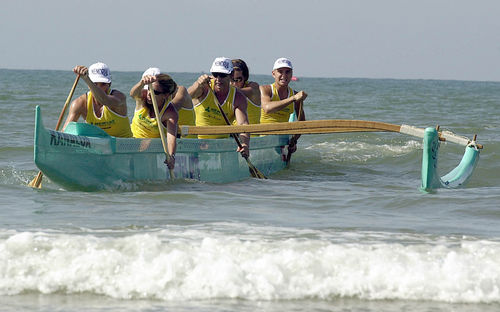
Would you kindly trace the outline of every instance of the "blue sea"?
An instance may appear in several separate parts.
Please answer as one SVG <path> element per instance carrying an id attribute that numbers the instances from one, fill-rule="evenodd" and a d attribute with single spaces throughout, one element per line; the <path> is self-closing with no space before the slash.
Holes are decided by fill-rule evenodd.
<path id="1" fill-rule="evenodd" d="M 420 192 L 422 142 L 418 138 L 392 133 L 361 133 L 302 135 L 290 167 L 264 180 L 253 179 L 227 184 L 218 184 L 184 181 L 97 192 L 67 191 L 44 177 L 42 189 L 32 189 L 26 185 L 38 172 L 33 160 L 34 111 L 37 104 L 43 108 L 45 126 L 53 129 L 76 76 L 70 71 L 0 69 L 0 295 L 1 311 L 270 311 L 388 311 L 479 312 L 500 311 L 500 82 L 299 77 L 291 86 L 309 94 L 304 106 L 307 119 L 359 119 L 426 127 L 436 127 L 469 137 L 477 134 L 477 142 L 484 145 L 477 169 L 465 188 L 457 189 L 440 189 L 433 193 Z M 439 169 L 442 176 L 458 165 L 465 147 L 444 142 L 440 148 Z M 141 72 L 113 72 L 113 87 L 125 93 L 140 79 Z M 180 85 L 190 86 L 200 73 L 170 73 Z M 272 83 L 271 76 L 251 76 L 252 80 L 265 84 Z M 82 81 L 76 90 L 75 97 L 87 90 Z M 134 111 L 134 101 L 128 97 L 129 116 Z"/>

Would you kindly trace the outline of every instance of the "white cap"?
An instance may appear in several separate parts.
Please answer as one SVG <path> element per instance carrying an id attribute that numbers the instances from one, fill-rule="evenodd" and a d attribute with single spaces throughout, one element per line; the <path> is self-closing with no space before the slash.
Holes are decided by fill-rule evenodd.
<path id="1" fill-rule="evenodd" d="M 88 75 L 91 81 L 95 83 L 101 82 L 102 83 L 111 83 L 111 75 L 109 67 L 105 64 L 101 62 L 97 62 L 99 63 L 92 64 L 88 69 Z"/>
<path id="2" fill-rule="evenodd" d="M 273 70 L 280 68 L 284 68 L 284 67 L 288 68 L 293 69 L 293 67 L 291 61 L 286 58 L 278 58 L 275 62 L 273 68 Z"/>
<path id="3" fill-rule="evenodd" d="M 210 69 L 210 72 L 215 73 L 220 73 L 229 74 L 233 71 L 233 67 L 232 62 L 229 58 L 223 57 L 219 57 L 214 60 L 214 61 Z"/>
<path id="4" fill-rule="evenodd" d="M 144 71 L 144 73 L 142 75 L 143 78 L 148 75 L 151 76 L 156 76 L 160 74 L 161 72 L 159 68 L 155 67 L 151 67 Z M 148 89 L 148 85 L 146 85 L 142 88 L 144 89 Z"/>
<path id="5" fill-rule="evenodd" d="M 152 76 L 156 76 L 160 74 L 161 73 L 159 68 L 155 67 L 151 67 L 147 69 L 142 75 L 142 77 L 145 77 L 147 75 Z"/>

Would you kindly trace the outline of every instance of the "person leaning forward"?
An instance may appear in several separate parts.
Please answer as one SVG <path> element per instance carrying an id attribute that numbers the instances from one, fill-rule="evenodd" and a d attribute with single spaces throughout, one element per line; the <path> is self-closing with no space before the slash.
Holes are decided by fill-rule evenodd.
<path id="1" fill-rule="evenodd" d="M 160 137 L 160 131 L 153 106 L 152 93 L 155 95 L 158 106 L 159 114 L 161 122 L 161 132 L 166 130 L 167 146 L 170 157 L 167 157 L 166 162 L 169 169 L 174 169 L 175 163 L 175 154 L 177 145 L 176 138 L 179 116 L 174 104 L 174 100 L 179 105 L 184 101 L 191 101 L 191 100 L 185 88 L 177 85 L 169 75 L 160 73 L 151 73 L 149 68 L 143 75 L 140 81 L 131 88 L 130 95 L 136 100 L 136 106 L 131 126 L 134 137 L 139 138 L 156 138 Z M 146 88 L 151 82 L 153 90 Z"/>
<path id="2" fill-rule="evenodd" d="M 65 129 L 69 123 L 78 121 L 80 115 L 88 123 L 97 126 L 102 129 L 111 136 L 120 137 L 132 137 L 127 111 L 126 98 L 124 94 L 117 90 L 111 89 L 111 74 L 108 66 L 103 63 L 99 62 L 92 65 L 88 68 L 84 66 L 78 66 L 74 67 L 73 72 L 81 77 L 81 78 L 87 85 L 90 91 L 73 100 L 63 129 Z"/>
<path id="3" fill-rule="evenodd" d="M 203 74 L 187 89 L 192 98 L 196 117 L 196 126 L 226 125 L 226 121 L 220 112 L 219 107 L 223 110 L 230 122 L 235 118 L 238 125 L 243 125 L 248 124 L 247 107 L 246 97 L 242 94 L 234 87 L 230 85 L 231 78 L 230 76 L 233 70 L 233 66 L 230 59 L 223 57 L 219 57 L 214 60 L 210 70 L 211 75 Z M 241 133 L 239 136 L 243 147 L 236 150 L 241 153 L 245 157 L 249 157 L 249 146 L 250 136 L 246 133 Z M 199 135 L 198 138 L 225 138 L 229 135 Z"/>
<path id="4" fill-rule="evenodd" d="M 195 126 L 195 116 L 192 101 L 185 87 L 177 84 L 177 87 L 173 94 L 167 99 L 167 103 L 171 103 L 176 110 L 178 114 L 178 128 L 184 125 L 191 126 Z M 144 85 L 142 90 L 139 88 L 133 87 L 130 93 L 131 97 L 136 98 L 136 110 L 142 108 L 137 105 L 138 104 L 137 99 L 139 97 L 144 97 L 146 91 L 148 87 L 147 85 Z M 155 67 L 150 67 L 143 73 L 142 78 L 148 75 L 151 76 L 158 76 L 161 72 L 159 68 Z M 186 135 L 181 138 L 197 138 L 197 135 Z M 133 122 L 132 124 L 132 131 L 135 138 L 137 136 L 134 132 Z M 178 130 L 177 137 L 181 137 Z M 138 84 L 142 83 L 139 80 Z"/>
<path id="5" fill-rule="evenodd" d="M 305 120 L 305 115 L 303 109 L 303 101 L 307 98 L 307 93 L 303 91 L 298 92 L 293 90 L 289 85 L 293 74 L 293 67 L 291 61 L 285 58 L 280 58 L 275 61 L 272 72 L 272 75 L 275 81 L 273 84 L 260 86 L 261 96 L 261 101 L 262 109 L 260 122 L 263 123 L 288 122 L 291 114 L 295 113 L 300 121 Z M 288 149 L 290 154 L 296 151 L 296 144 L 291 142 Z M 295 137 L 298 139 L 299 135 Z"/>
<path id="6" fill-rule="evenodd" d="M 243 60 L 239 59 L 232 59 L 233 71 L 231 77 L 232 78 L 231 85 L 235 87 L 242 93 L 247 97 L 247 111 L 248 119 L 250 124 L 256 124 L 260 123 L 261 109 L 261 96 L 259 86 L 259 84 L 253 81 L 249 81 L 249 70 L 247 64 Z"/>

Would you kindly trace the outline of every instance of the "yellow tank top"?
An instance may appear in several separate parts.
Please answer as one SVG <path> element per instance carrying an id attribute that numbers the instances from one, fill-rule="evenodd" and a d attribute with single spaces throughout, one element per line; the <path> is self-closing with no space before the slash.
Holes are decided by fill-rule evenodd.
<path id="1" fill-rule="evenodd" d="M 256 104 L 251 100 L 247 97 L 246 96 L 247 102 L 247 112 L 248 120 L 249 124 L 258 124 L 260 123 L 261 111 L 261 106 L 260 106 Z M 232 125 L 237 125 L 237 121 L 233 119 Z M 248 86 L 248 82 L 246 82 L 244 86 Z M 242 92 L 241 93 L 244 95 Z"/>
<path id="2" fill-rule="evenodd" d="M 95 114 L 93 102 L 93 96 L 90 90 L 87 94 L 87 110 L 86 123 L 91 124 L 97 126 L 102 129 L 107 133 L 112 136 L 119 137 L 132 137 L 132 133 L 130 128 L 129 119 L 127 116 L 123 116 L 116 113 L 110 110 L 107 106 L 103 106 L 102 116 L 99 119 Z M 108 94 L 109 94 L 113 91 L 109 91 Z"/>
<path id="3" fill-rule="evenodd" d="M 134 112 L 134 115 L 131 126 L 133 137 L 138 138 L 159 138 L 160 135 L 156 118 L 151 118 L 149 115 L 149 109 L 145 106 L 140 109 Z M 164 106 L 160 112 L 160 116 L 162 116 L 166 109 L 170 103 Z M 162 129 L 165 129 L 165 125 L 161 124 Z"/>
<path id="4" fill-rule="evenodd" d="M 195 113 L 194 109 L 188 109 L 183 107 L 182 106 L 178 112 L 179 117 L 178 122 L 178 126 L 187 125 L 191 125 L 191 126 L 195 125 Z M 187 136 L 182 136 L 182 138 L 197 138 L 197 135 L 185 135 Z M 182 133 L 179 130 L 178 133 Z"/>
<path id="5" fill-rule="evenodd" d="M 261 113 L 261 106 L 259 106 L 254 103 L 249 99 L 247 99 L 247 112 L 249 124 L 258 124 L 260 123 Z"/>
<path id="6" fill-rule="evenodd" d="M 217 106 L 218 101 L 213 91 L 214 80 L 211 80 L 211 87 L 205 98 L 199 103 L 194 106 L 194 109 L 196 117 L 196 126 L 227 125 Z M 235 118 L 233 105 L 234 101 L 235 89 L 232 85 L 224 102 L 219 104 L 230 122 Z M 230 135 L 199 135 L 198 138 L 203 139 L 209 139 L 226 138 Z"/>
<path id="7" fill-rule="evenodd" d="M 250 124 L 258 124 L 260 123 L 261 111 L 261 107 L 252 102 L 248 97 L 247 99 L 247 115 L 249 123 Z M 232 125 L 238 125 L 237 120 L 233 118 Z M 252 134 L 251 133 L 251 137 L 258 137 L 262 135 Z"/>
<path id="8" fill-rule="evenodd" d="M 294 112 L 294 103 L 292 102 L 281 110 L 276 112 L 270 113 L 265 113 L 263 109 L 261 110 L 260 123 L 269 123 L 284 122 L 288 122 L 291 114 Z M 272 96 L 271 101 L 278 101 L 282 100 L 279 96 L 278 92 L 276 88 L 275 83 L 271 84 L 272 92 Z M 294 96 L 294 91 L 288 86 L 288 94 L 287 98 Z"/>

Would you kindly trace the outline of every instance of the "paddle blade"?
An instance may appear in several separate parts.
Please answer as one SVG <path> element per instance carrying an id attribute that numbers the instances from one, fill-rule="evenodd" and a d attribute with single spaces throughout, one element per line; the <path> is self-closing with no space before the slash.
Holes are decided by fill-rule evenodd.
<path id="1" fill-rule="evenodd" d="M 286 156 L 286 167 L 289 167 L 289 165 L 291 158 L 292 152 L 290 152 L 290 146 L 296 145 L 298 140 L 298 139 L 297 135 L 294 135 L 291 139 L 289 143 L 288 152 Z"/>
<path id="2" fill-rule="evenodd" d="M 288 168 L 290 164 L 291 157 L 291 153 L 289 151 L 288 154 L 286 156 L 286 161 L 285 159 L 286 167 Z"/>
<path id="3" fill-rule="evenodd" d="M 251 176 L 255 178 L 263 179 L 267 179 L 267 177 L 254 166 L 246 156 L 245 159 L 247 162 Z"/>
<path id="4" fill-rule="evenodd" d="M 58 131 L 62 122 L 62 120 L 65 114 L 65 112 L 69 104 L 74 93 L 80 77 L 80 74 L 78 74 L 75 79 L 74 83 L 70 91 L 62 110 L 60 114 L 56 125 L 55 130 Z M 41 188 L 42 178 L 43 178 L 43 174 L 40 170 L 37 175 L 33 180 L 29 182 L 28 186 L 35 188 Z"/>
<path id="5" fill-rule="evenodd" d="M 41 182 L 42 184 L 43 175 L 44 174 L 40 171 L 34 179 L 30 181 L 28 185 L 31 187 L 36 188 L 40 188 L 42 187 Z"/>

